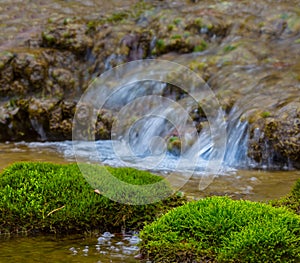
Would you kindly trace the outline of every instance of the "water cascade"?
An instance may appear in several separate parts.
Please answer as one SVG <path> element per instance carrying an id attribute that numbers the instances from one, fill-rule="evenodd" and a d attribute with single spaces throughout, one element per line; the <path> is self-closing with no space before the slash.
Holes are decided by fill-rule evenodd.
<path id="1" fill-rule="evenodd" d="M 208 85 L 198 77 L 194 78 L 190 70 L 178 64 L 169 62 L 160 66 L 151 61 L 136 62 L 132 65 L 127 65 L 120 69 L 109 71 L 93 82 L 89 89 L 81 98 L 78 108 L 87 107 L 90 113 L 86 118 L 82 118 L 80 110 L 75 114 L 73 136 L 74 147 L 77 159 L 83 157 L 93 161 L 100 161 L 111 165 L 124 166 L 130 166 L 157 171 L 195 172 L 200 174 L 213 173 L 223 173 L 232 168 L 247 165 L 247 122 L 241 122 L 238 110 L 233 109 L 225 122 L 225 114 Z M 114 121 L 111 133 L 111 142 L 96 141 L 86 134 L 92 134 L 91 124 L 97 119 L 99 112 L 103 109 L 107 109 L 113 112 Z"/>

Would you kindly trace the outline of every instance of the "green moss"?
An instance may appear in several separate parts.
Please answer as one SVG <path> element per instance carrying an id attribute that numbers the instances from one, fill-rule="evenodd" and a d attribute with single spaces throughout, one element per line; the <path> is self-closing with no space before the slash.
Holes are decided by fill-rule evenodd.
<path id="1" fill-rule="evenodd" d="M 55 37 L 51 34 L 46 34 L 44 31 L 42 34 L 42 38 L 45 40 L 48 45 L 50 45 L 54 43 L 55 41 Z"/>
<path id="2" fill-rule="evenodd" d="M 271 113 L 267 111 L 265 111 L 261 113 L 261 117 L 263 118 L 267 118 L 271 116 Z"/>
<path id="3" fill-rule="evenodd" d="M 72 20 L 71 18 L 65 18 L 63 21 L 64 26 L 65 25 L 69 24 Z"/>
<path id="4" fill-rule="evenodd" d="M 277 262 L 294 262 L 300 259 L 300 217 L 283 208 L 275 208 L 269 205 L 256 202 L 244 201 L 234 201 L 226 197 L 209 197 L 196 202 L 191 202 L 181 207 L 175 208 L 151 224 L 144 227 L 140 234 L 142 241 L 141 245 L 141 250 L 144 255 L 148 255 L 150 260 L 157 262 Z"/>
<path id="5" fill-rule="evenodd" d="M 175 27 L 173 24 L 169 24 L 167 27 L 168 31 L 172 31 Z"/>
<path id="6" fill-rule="evenodd" d="M 203 23 L 201 18 L 196 18 L 198 19 L 194 19 L 196 20 L 194 21 L 197 26 L 200 27 L 202 26 L 202 22 Z"/>
<path id="7" fill-rule="evenodd" d="M 295 199 L 296 201 L 297 199 L 300 205 L 300 180 L 298 180 L 293 188 L 291 192 L 291 197 L 292 195 Z"/>
<path id="8" fill-rule="evenodd" d="M 228 52 L 235 50 L 237 47 L 233 45 L 228 45 L 224 47 L 223 50 L 223 51 L 227 53 Z"/>
<path id="9" fill-rule="evenodd" d="M 177 19 L 173 19 L 175 20 L 173 21 L 175 25 L 179 25 L 181 23 L 182 19 L 180 18 L 175 18 Z"/>
<path id="10" fill-rule="evenodd" d="M 208 45 L 206 41 L 202 40 L 200 44 L 200 45 L 195 46 L 193 51 L 196 52 L 201 52 L 205 50 L 206 48 L 207 50 Z"/>
<path id="11" fill-rule="evenodd" d="M 117 168 L 105 167 L 97 165 L 79 164 L 80 169 L 88 182 L 95 189 L 99 189 L 101 193 L 113 200 L 121 203 L 136 204 L 141 204 L 152 203 L 166 198 L 172 194 L 172 191 L 168 183 L 159 176 L 155 176 L 145 171 L 141 171 L 131 168 Z"/>
<path id="12" fill-rule="evenodd" d="M 118 12 L 114 13 L 109 17 L 107 19 L 108 22 L 118 22 L 128 18 L 129 17 L 128 13 L 127 13 L 123 11 L 124 12 Z"/>
<path id="13" fill-rule="evenodd" d="M 300 39 L 298 39 L 293 42 L 296 44 L 300 44 Z"/>
<path id="14" fill-rule="evenodd" d="M 299 215 L 300 215 L 300 178 L 295 184 L 291 191 L 287 196 L 283 197 L 278 200 L 273 200 L 269 203 L 272 205 L 276 207 L 285 207 Z"/>
<path id="15" fill-rule="evenodd" d="M 164 52 L 164 51 L 166 47 L 165 41 L 162 39 L 158 39 L 156 42 L 156 49 L 158 53 L 160 53 Z"/>
<path id="16" fill-rule="evenodd" d="M 76 164 L 63 165 L 46 163 L 16 163 L 4 170 L 0 176 L 0 233 L 8 232 L 13 233 L 18 230 L 67 233 L 89 231 L 97 229 L 100 231 L 119 231 L 126 228 L 137 230 L 142 227 L 144 223 L 153 221 L 157 215 L 159 215 L 171 207 L 179 205 L 183 203 L 184 199 L 177 196 L 172 196 L 165 199 L 154 204 L 144 205 L 131 205 L 115 202 L 103 195 L 96 194 L 93 189 L 87 182 Z M 160 182 L 166 186 L 163 182 L 162 178 L 149 173 L 140 171 L 130 168 L 106 168 L 95 165 L 91 165 L 89 171 L 95 170 L 100 177 L 101 170 L 105 174 L 102 169 L 111 174 L 108 179 L 104 174 L 104 178 L 96 181 L 99 191 L 107 191 L 106 187 L 101 188 L 100 181 L 108 185 L 111 184 L 112 178 L 116 178 L 121 181 L 137 185 L 152 184 L 156 182 Z M 164 188 L 159 188 L 158 193 L 153 189 L 152 195 L 159 193 Z M 118 185 L 114 185 L 116 191 L 122 190 Z"/>
<path id="17" fill-rule="evenodd" d="M 180 39 L 183 37 L 181 35 L 177 34 L 174 35 L 170 38 L 173 39 Z"/>

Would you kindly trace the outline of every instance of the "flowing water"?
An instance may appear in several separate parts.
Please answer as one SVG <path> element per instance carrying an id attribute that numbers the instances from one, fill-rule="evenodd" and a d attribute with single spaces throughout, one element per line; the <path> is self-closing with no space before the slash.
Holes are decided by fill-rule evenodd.
<path id="1" fill-rule="evenodd" d="M 300 171 L 296 170 L 279 171 L 261 170 L 239 170 L 232 168 L 228 168 L 226 172 L 216 177 L 212 184 L 201 192 L 198 188 L 198 184 L 202 177 L 202 173 L 196 173 L 190 179 L 180 190 L 191 199 L 196 199 L 207 195 L 214 194 L 222 195 L 226 194 L 231 195 L 236 198 L 242 197 L 251 200 L 260 200 L 264 201 L 281 197 L 289 192 L 296 180 L 300 178 Z M 72 141 L 66 141 L 64 142 L 51 142 L 39 143 L 35 142 L 31 143 L 22 142 L 18 143 L 0 143 L 0 150 L 1 156 L 0 163 L 0 169 L 2 170 L 10 164 L 19 161 L 42 161 L 58 163 L 72 163 L 76 162 L 74 155 Z M 128 163 L 123 163 L 115 154 L 113 150 L 111 141 L 99 141 L 96 143 L 98 148 L 101 148 L 101 158 L 97 162 L 113 166 L 121 166 L 128 165 Z M 160 168 L 154 171 L 158 174 L 164 176 L 170 173 L 174 176 L 174 181 L 180 182 L 183 172 L 174 171 L 166 165 L 171 159 L 175 164 L 176 158 L 171 154 L 164 165 L 164 169 Z M 89 149 L 87 146 L 81 154 L 87 158 L 86 161 L 94 161 L 89 158 Z M 141 167 L 137 165 L 138 168 L 146 169 L 146 167 Z M 133 161 L 132 166 L 135 166 Z"/>

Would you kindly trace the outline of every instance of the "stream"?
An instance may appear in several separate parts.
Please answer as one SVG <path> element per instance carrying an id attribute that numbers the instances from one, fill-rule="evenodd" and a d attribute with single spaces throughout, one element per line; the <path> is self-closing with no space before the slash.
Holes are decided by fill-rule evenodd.
<path id="1" fill-rule="evenodd" d="M 43 262 L 75 262 L 96 263 L 123 262 L 130 263 L 139 261 L 133 258 L 138 252 L 135 244 L 130 244 L 130 239 L 133 235 L 125 235 L 117 234 L 112 238 L 101 240 L 101 233 L 97 236 L 75 236 L 59 237 L 51 235 L 45 236 L 25 237 L 24 233 L 20 233 L 18 237 L 13 237 L 5 236 L 0 234 L 0 262 L 7 263 L 20 262 L 24 263 Z M 296 180 L 300 178 L 300 171 L 294 170 L 283 171 L 253 170 L 239 170 L 231 168 L 221 175 L 214 179 L 213 183 L 208 186 L 205 190 L 199 191 L 198 185 L 201 178 L 198 173 L 194 175 L 180 190 L 186 195 L 188 199 L 193 200 L 209 195 L 222 195 L 226 194 L 237 199 L 241 198 L 256 201 L 265 201 L 281 197 L 288 193 Z M 76 161 L 72 152 L 72 142 L 66 140 L 65 142 L 25 143 L 26 142 L 12 143 L 9 142 L 0 144 L 0 151 L 1 155 L 0 164 L 1 171 L 10 164 L 19 161 L 42 161 L 58 163 L 70 163 Z M 103 155 L 111 156 L 102 163 L 118 166 L 118 159 L 112 156 L 111 141 L 101 141 L 97 144 L 101 146 Z M 182 174 L 173 172 L 172 176 L 181 186 Z M 166 170 L 159 173 L 163 176 L 171 171 Z"/>
<path id="2" fill-rule="evenodd" d="M 272 163 L 277 157 L 268 152 L 269 145 L 263 145 L 267 150 L 260 163 L 255 163 L 247 157 L 247 145 L 249 134 L 249 124 L 241 120 L 263 106 L 266 119 L 285 101 L 296 103 L 299 99 L 299 51 L 300 35 L 296 33 L 300 24 L 297 16 L 299 1 L 274 3 L 273 9 L 259 6 L 256 2 L 241 1 L 237 4 L 225 1 L 209 1 L 207 10 L 195 9 L 192 3 L 202 1 L 151 1 L 158 6 L 167 6 L 181 11 L 184 16 L 192 13 L 206 15 L 214 12 L 214 6 L 238 20 L 220 45 L 215 44 L 213 36 L 210 50 L 179 55 L 173 52 L 162 55 L 161 59 L 174 61 L 182 65 L 186 65 L 210 76 L 218 72 L 208 83 L 213 87 L 221 87 L 216 90 L 229 106 L 233 95 L 239 98 L 228 114 L 225 127 L 228 137 L 223 161 L 217 175 L 206 170 L 207 162 L 214 155 L 212 143 L 208 130 L 204 127 L 197 139 L 200 152 L 193 148 L 179 156 L 170 153 L 161 139 L 170 135 L 172 125 L 164 120 L 178 115 L 174 107 L 170 114 L 167 107 L 162 111 L 161 100 L 148 102 L 144 96 L 149 95 L 147 89 L 143 90 L 142 86 L 126 87 L 106 101 L 106 109 L 116 112 L 123 123 L 115 131 L 120 132 L 119 136 L 106 141 L 86 142 L 74 152 L 74 143 L 70 141 L 48 142 L 41 124 L 32 120 L 32 125 L 36 132 L 44 142 L 10 142 L 0 143 L 0 172 L 12 163 L 20 161 L 31 161 L 61 163 L 75 163 L 78 159 L 116 167 L 129 166 L 149 171 L 168 178 L 175 190 L 182 192 L 190 201 L 212 195 L 227 195 L 235 199 L 245 199 L 253 201 L 267 201 L 285 196 L 300 177 L 300 170 L 296 170 L 288 161 L 277 166 Z M 116 262 L 140 262 L 133 258 L 138 252 L 134 233 L 116 233 L 111 237 L 103 233 L 93 236 L 88 235 L 58 236 L 51 235 L 27 237 L 25 233 L 12 237 L 0 233 L 0 263 L 67 262 L 103 263 Z M 0 0 L 0 51 L 22 46 L 27 41 L 35 38 L 52 18 L 80 17 L 91 21 L 105 17 L 107 13 L 120 12 L 124 9 L 129 9 L 140 2 L 150 1 L 124 0 L 98 1 L 94 0 L 54 0 L 50 1 L 42 0 Z M 140 114 L 146 117 L 150 108 L 155 115 L 157 109 L 160 114 L 159 118 L 146 118 L 133 122 L 129 136 L 131 151 L 129 155 L 127 146 L 121 143 L 127 128 L 129 117 L 138 119 Z M 164 93 L 165 84 L 157 83 L 153 85 L 152 98 Z M 256 30 L 251 24 L 261 24 L 262 42 L 255 43 Z M 263 141 L 263 131 L 256 128 L 252 139 L 253 143 Z M 214 179 L 202 189 L 199 188 L 202 179 L 209 175 Z M 111 69 L 110 62 L 118 55 L 112 54 L 106 60 L 104 69 Z M 178 119 L 177 127 L 184 123 L 183 131 L 189 124 L 182 114 L 183 119 Z M 279 29 L 282 35 L 278 40 L 271 39 Z M 244 15 L 249 17 L 246 25 L 241 22 Z M 182 105 L 192 107 L 187 100 L 181 100 Z M 97 149 L 97 154 L 90 155 L 92 147 Z M 245 26 L 249 35 L 240 33 Z M 263 18 L 267 14 L 271 17 L 266 22 Z M 137 98 L 142 107 L 133 103 Z M 128 110 L 128 116 L 124 115 L 122 109 Z M 201 34 L 205 34 L 206 28 L 201 28 Z M 237 85 L 241 94 L 234 90 Z M 137 116 L 132 116 L 131 112 L 137 112 Z M 190 161 L 196 154 L 198 159 Z M 271 84 L 278 77 L 278 83 Z M 300 134 L 295 134 L 296 141 Z M 281 86 L 286 87 L 283 93 Z M 188 173 L 188 179 L 184 176 Z"/>

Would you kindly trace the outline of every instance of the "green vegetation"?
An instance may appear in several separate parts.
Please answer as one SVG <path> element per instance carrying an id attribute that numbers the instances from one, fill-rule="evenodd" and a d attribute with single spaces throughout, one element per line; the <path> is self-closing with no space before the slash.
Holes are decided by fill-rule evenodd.
<path id="1" fill-rule="evenodd" d="M 167 148 L 169 152 L 175 155 L 180 155 L 181 151 L 181 142 L 180 138 L 176 136 L 173 136 L 168 139 Z"/>
<path id="2" fill-rule="evenodd" d="M 228 52 L 235 50 L 237 47 L 237 46 L 232 45 L 228 45 L 224 47 L 223 50 L 223 51 L 227 53 Z"/>
<path id="3" fill-rule="evenodd" d="M 167 27 L 168 31 L 172 31 L 175 27 L 173 24 L 169 24 Z"/>
<path id="4" fill-rule="evenodd" d="M 175 18 L 177 19 L 173 19 L 175 20 L 173 21 L 175 25 L 179 25 L 181 23 L 182 19 L 180 18 Z"/>
<path id="5" fill-rule="evenodd" d="M 176 35 L 171 36 L 171 39 L 180 39 L 183 37 L 179 34 L 174 34 Z"/>
<path id="6" fill-rule="evenodd" d="M 293 42 L 296 44 L 300 44 L 300 39 L 297 39 Z"/>
<path id="7" fill-rule="evenodd" d="M 65 165 L 46 163 L 28 163 L 24 162 L 14 164 L 5 169 L 0 176 L 0 233 L 15 233 L 19 231 L 36 232 L 45 232 L 66 233 L 91 231 L 95 230 L 104 231 L 121 231 L 121 229 L 129 229 L 138 230 L 146 223 L 151 221 L 172 207 L 184 204 L 184 199 L 178 196 L 171 196 L 154 204 L 142 205 L 132 205 L 115 202 L 102 195 L 95 193 L 93 188 L 87 182 L 76 164 Z M 146 185 L 161 182 L 157 190 L 152 188 L 152 195 L 159 194 L 163 190 L 162 185 L 167 187 L 167 183 L 162 178 L 143 171 L 130 168 L 106 168 L 96 165 L 85 165 L 85 172 L 95 171 L 101 179 L 102 171 L 104 179 L 93 181 L 97 184 L 99 192 L 112 191 L 110 187 L 101 187 L 101 182 L 110 185 L 112 180 L 117 179 L 130 185 Z M 115 191 L 122 195 L 122 189 L 115 184 Z M 106 177 L 109 172 L 111 177 Z M 126 201 L 126 195 L 122 201 Z"/>
<path id="8" fill-rule="evenodd" d="M 165 43 L 163 39 L 158 39 L 156 42 L 156 47 L 160 49 L 163 49 L 165 47 Z"/>
<path id="9" fill-rule="evenodd" d="M 193 51 L 196 52 L 201 52 L 207 49 L 208 45 L 206 41 L 202 40 L 200 44 L 200 45 L 195 46 Z"/>
<path id="10" fill-rule="evenodd" d="M 107 19 L 108 22 L 118 22 L 128 18 L 129 16 L 130 15 L 126 12 L 122 11 L 120 12 L 116 12 L 114 13 L 109 17 Z"/>
<path id="11" fill-rule="evenodd" d="M 261 113 L 261 117 L 263 118 L 267 118 L 271 116 L 271 113 L 267 111 L 265 111 Z"/>
<path id="12" fill-rule="evenodd" d="M 226 197 L 209 197 L 196 202 L 190 202 L 183 206 L 173 209 L 163 216 L 147 226 L 141 231 L 140 236 L 142 240 L 141 247 L 142 253 L 150 259 L 156 262 L 253 262 L 294 262 L 300 259 L 300 217 L 284 208 L 275 208 L 269 205 L 256 202 L 244 201 L 234 201 Z"/>
<path id="13" fill-rule="evenodd" d="M 291 192 L 286 196 L 278 200 L 271 201 L 270 204 L 276 207 L 282 207 L 282 206 L 286 207 L 290 210 L 294 212 L 299 215 L 300 215 L 300 179 L 299 179 L 294 186 Z"/>
<path id="14" fill-rule="evenodd" d="M 172 195 L 172 190 L 168 183 L 160 177 L 145 171 L 141 171 L 131 168 L 115 168 L 96 165 L 84 164 L 80 163 L 79 167 L 84 176 L 93 189 L 97 189 L 107 197 L 117 202 L 122 203 L 137 205 L 157 202 L 168 197 L 168 196 Z"/>
<path id="15" fill-rule="evenodd" d="M 45 40 L 48 45 L 50 45 L 54 43 L 55 41 L 55 37 L 53 35 L 49 34 L 47 34 L 43 32 L 42 34 L 42 38 Z"/>
<path id="16" fill-rule="evenodd" d="M 137 19 L 145 12 L 149 12 L 153 8 L 152 4 L 148 3 L 146 3 L 142 1 L 143 2 L 137 2 L 136 4 L 132 5 L 130 9 L 125 9 L 121 11 L 118 11 L 108 15 L 108 16 L 104 18 L 99 21 L 99 24 L 108 23 L 106 22 L 113 23 L 118 23 L 123 22 L 128 20 Z"/>

